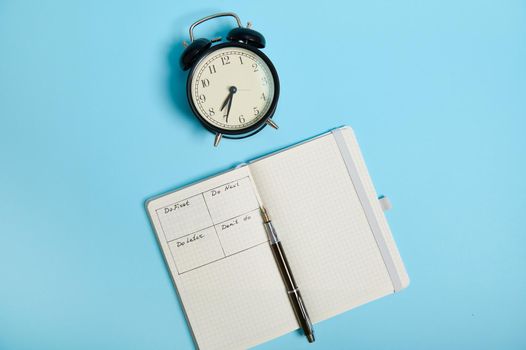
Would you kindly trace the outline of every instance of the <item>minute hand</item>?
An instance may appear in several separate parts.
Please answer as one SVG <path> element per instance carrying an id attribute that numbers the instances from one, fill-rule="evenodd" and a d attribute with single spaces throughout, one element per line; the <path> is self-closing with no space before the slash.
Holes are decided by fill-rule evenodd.
<path id="1" fill-rule="evenodd" d="M 235 86 L 231 86 L 229 89 L 229 94 L 225 100 L 220 110 L 222 111 L 225 108 L 228 104 L 226 117 L 228 118 L 232 103 L 233 95 L 237 92 L 237 88 Z"/>
<path id="2" fill-rule="evenodd" d="M 228 104 L 227 111 L 227 116 L 228 118 L 231 108 L 233 99 L 233 95 L 235 94 L 232 93 Z"/>
<path id="3" fill-rule="evenodd" d="M 223 105 L 222 105 L 220 110 L 222 111 L 227 105 L 228 103 L 229 105 L 232 98 L 233 94 L 230 92 L 223 103 Z"/>

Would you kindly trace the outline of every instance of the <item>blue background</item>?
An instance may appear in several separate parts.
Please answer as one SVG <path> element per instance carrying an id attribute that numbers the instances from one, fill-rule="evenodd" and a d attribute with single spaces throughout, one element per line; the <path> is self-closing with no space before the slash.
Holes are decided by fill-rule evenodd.
<path id="1" fill-rule="evenodd" d="M 0 0 L 0 349 L 193 349 L 192 340 L 142 204 L 147 198 L 343 124 L 354 127 L 378 191 L 389 195 L 395 207 L 388 217 L 412 281 L 408 290 L 359 308 L 317 325 L 317 342 L 311 346 L 296 332 L 262 345 L 257 349 L 517 349 L 526 347 L 526 230 L 523 222 L 526 198 L 526 1 L 413 1 L 324 2 L 145 1 L 26 1 Z M 267 129 L 251 139 L 236 142 L 224 140 L 219 149 L 212 148 L 213 136 L 202 129 L 191 114 L 185 100 L 185 74 L 176 66 L 189 25 L 199 17 L 227 10 L 236 11 L 244 22 L 249 20 L 266 36 L 268 47 L 264 50 L 277 66 L 283 87 L 276 118 L 280 131 Z M 197 36 L 224 35 L 234 22 L 227 18 L 197 28 Z"/>

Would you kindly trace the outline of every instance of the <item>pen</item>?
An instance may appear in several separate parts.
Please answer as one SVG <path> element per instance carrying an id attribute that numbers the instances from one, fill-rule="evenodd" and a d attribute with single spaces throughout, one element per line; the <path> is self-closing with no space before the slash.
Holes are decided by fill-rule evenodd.
<path id="1" fill-rule="evenodd" d="M 288 295 L 294 310 L 296 317 L 310 344 L 315 341 L 313 328 L 298 287 L 293 276 L 280 241 L 265 208 L 260 207 L 261 214 L 263 219 L 265 229 L 268 236 L 271 248 L 286 287 Z"/>

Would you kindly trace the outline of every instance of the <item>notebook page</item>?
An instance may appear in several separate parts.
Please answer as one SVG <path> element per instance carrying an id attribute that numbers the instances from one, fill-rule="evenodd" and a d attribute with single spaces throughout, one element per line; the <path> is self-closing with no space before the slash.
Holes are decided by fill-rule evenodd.
<path id="1" fill-rule="evenodd" d="M 263 203 L 268 209 L 284 248 L 304 299 L 308 312 L 314 322 L 320 321 L 382 296 L 393 292 L 393 287 L 385 265 L 366 217 L 333 135 L 329 134 L 290 149 L 256 161 L 249 166 Z"/>
<path id="2" fill-rule="evenodd" d="M 152 200 L 148 204 L 148 211 L 197 344 L 200 349 L 245 349 L 296 329 L 296 321 L 271 251 L 261 218 L 256 194 L 248 167 L 242 167 Z"/>

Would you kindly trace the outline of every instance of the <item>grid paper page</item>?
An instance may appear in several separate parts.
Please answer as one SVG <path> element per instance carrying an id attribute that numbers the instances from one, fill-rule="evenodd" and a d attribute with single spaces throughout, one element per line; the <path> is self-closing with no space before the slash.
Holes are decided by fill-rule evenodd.
<path id="1" fill-rule="evenodd" d="M 305 301 L 309 314 L 315 323 L 392 292 L 392 284 L 361 204 L 333 136 L 329 134 L 285 151 L 256 161 L 250 165 L 252 174 L 260 195 L 272 218 Z"/>
<path id="2" fill-rule="evenodd" d="M 253 185 L 249 168 L 242 167 L 182 189 L 148 202 L 148 211 L 197 344 L 200 349 L 244 349 L 289 332 L 296 328 L 297 324 L 280 275 L 271 252 L 260 214 L 256 191 Z"/>

